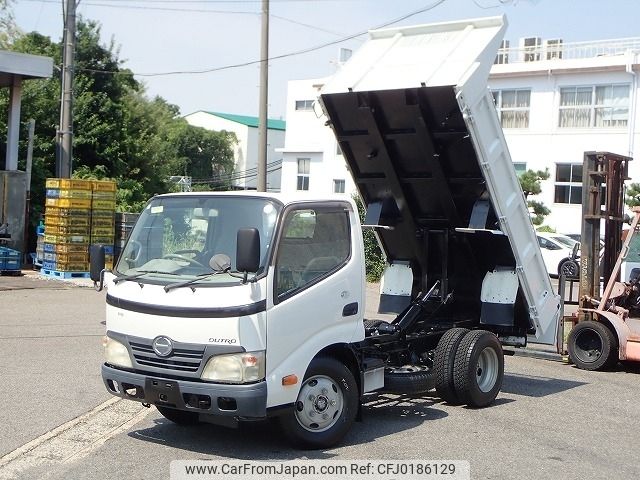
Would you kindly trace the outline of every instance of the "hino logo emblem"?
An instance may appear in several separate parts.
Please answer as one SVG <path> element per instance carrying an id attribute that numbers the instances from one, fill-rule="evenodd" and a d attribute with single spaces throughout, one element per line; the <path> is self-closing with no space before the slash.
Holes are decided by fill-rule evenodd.
<path id="1" fill-rule="evenodd" d="M 152 347 L 154 351 L 158 356 L 163 357 L 167 357 L 172 354 L 173 349 L 173 345 L 171 339 L 165 336 L 158 336 L 153 340 Z"/>

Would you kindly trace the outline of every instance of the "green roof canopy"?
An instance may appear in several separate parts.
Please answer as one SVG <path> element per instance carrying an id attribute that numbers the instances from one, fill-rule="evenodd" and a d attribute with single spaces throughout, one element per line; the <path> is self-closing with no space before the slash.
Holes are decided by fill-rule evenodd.
<path id="1" fill-rule="evenodd" d="M 213 112 L 207 111 L 208 114 L 216 116 L 245 125 L 249 127 L 253 127 L 257 128 L 259 125 L 257 117 L 231 114 L 217 112 Z M 286 122 L 282 120 L 268 119 L 267 122 L 267 128 L 269 129 L 280 130 L 284 131 L 286 126 Z"/>

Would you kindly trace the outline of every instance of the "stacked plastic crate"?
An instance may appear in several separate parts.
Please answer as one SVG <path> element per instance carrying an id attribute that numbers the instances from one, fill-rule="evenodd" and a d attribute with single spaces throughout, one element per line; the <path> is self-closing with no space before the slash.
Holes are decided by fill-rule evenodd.
<path id="1" fill-rule="evenodd" d="M 41 272 L 46 275 L 65 278 L 86 277 L 89 269 L 88 248 L 90 240 L 90 232 L 92 193 L 92 182 L 88 180 L 51 178 L 46 180 L 44 255 Z"/>
<path id="2" fill-rule="evenodd" d="M 0 274 L 17 274 L 21 272 L 21 252 L 7 247 L 0 246 Z"/>
<path id="3" fill-rule="evenodd" d="M 109 269 L 113 267 L 114 251 L 115 221 L 116 185 L 114 181 L 92 181 L 92 188 L 91 211 L 91 244 L 102 244 L 105 248 L 105 267 Z"/>

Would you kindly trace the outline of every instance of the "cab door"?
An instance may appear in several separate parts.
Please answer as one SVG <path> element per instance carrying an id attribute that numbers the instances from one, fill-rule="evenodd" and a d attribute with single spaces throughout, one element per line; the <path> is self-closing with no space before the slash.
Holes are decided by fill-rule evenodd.
<path id="1" fill-rule="evenodd" d="M 337 343 L 350 343 L 363 337 L 364 331 L 362 323 L 364 278 L 360 230 L 356 232 L 352 227 L 355 217 L 350 203 L 341 202 L 318 204 L 301 204 L 285 209 L 269 274 L 270 307 L 267 317 L 267 378 L 269 390 L 268 407 L 294 402 L 309 362 L 324 347 Z M 282 378 L 290 375 L 296 375 L 299 383 L 286 387 L 282 387 Z"/>

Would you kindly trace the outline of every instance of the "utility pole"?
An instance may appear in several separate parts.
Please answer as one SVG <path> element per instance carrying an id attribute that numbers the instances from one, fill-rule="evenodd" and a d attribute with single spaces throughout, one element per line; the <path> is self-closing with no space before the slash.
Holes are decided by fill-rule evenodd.
<path id="1" fill-rule="evenodd" d="M 57 169 L 57 175 L 62 178 L 68 178 L 71 176 L 72 164 L 73 120 L 72 114 L 74 67 L 74 57 L 76 38 L 76 0 L 62 0 L 67 2 L 64 12 L 63 57 L 63 61 L 61 91 L 61 103 L 60 122 L 58 136 L 59 162 Z"/>
<path id="2" fill-rule="evenodd" d="M 262 14 L 260 71 L 259 115 L 258 148 L 257 173 L 257 191 L 263 192 L 266 191 L 267 138 L 268 106 L 268 51 L 269 29 L 269 0 L 262 0 Z"/>

